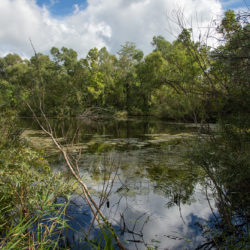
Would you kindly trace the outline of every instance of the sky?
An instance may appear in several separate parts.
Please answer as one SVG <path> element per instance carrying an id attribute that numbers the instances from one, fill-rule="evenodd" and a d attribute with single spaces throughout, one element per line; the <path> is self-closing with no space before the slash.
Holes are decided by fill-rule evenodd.
<path id="1" fill-rule="evenodd" d="M 72 48 L 77 51 L 79 57 L 85 57 L 91 48 L 96 47 L 99 49 L 105 46 L 111 53 L 116 53 L 126 41 L 135 42 L 138 48 L 143 50 L 145 54 L 152 52 L 152 47 L 151 42 L 154 35 L 161 35 L 170 41 L 173 41 L 181 29 L 176 25 L 177 13 L 183 13 L 185 26 L 192 26 L 194 30 L 194 36 L 200 33 L 205 33 L 207 27 L 216 24 L 215 20 L 219 20 L 226 9 L 246 9 L 250 4 L 250 0 L 135 0 L 0 0 L 0 56 L 4 56 L 8 53 L 16 53 L 25 58 L 32 56 L 33 52 L 29 40 L 31 40 L 37 51 L 48 55 L 50 49 L 54 46 L 59 48 L 63 47 Z"/>

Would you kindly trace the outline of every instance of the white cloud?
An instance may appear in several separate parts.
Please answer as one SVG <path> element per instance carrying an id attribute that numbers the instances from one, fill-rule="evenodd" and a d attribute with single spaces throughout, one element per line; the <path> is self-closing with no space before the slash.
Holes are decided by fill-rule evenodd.
<path id="1" fill-rule="evenodd" d="M 63 46 L 75 49 L 81 56 L 85 56 L 89 49 L 96 47 L 100 48 L 105 46 L 114 53 L 118 51 L 121 45 L 128 41 L 132 41 L 147 54 L 152 49 L 150 43 L 154 35 L 162 35 L 169 40 L 174 40 L 169 31 L 172 30 L 175 34 L 177 29 L 169 21 L 168 17 L 173 10 L 181 7 L 187 20 L 197 20 L 200 26 L 206 26 L 211 20 L 214 17 L 222 11 L 221 4 L 216 0 L 179 0 L 178 2 L 170 0 L 88 0 L 88 7 L 82 10 L 76 6 L 74 12 L 69 16 L 57 18 L 53 17 L 45 6 L 38 7 L 35 0 L 0 0 L 0 56 L 8 52 L 16 52 L 23 56 L 29 56 L 33 54 L 31 47 L 29 43 L 29 38 L 31 38 L 37 50 L 43 53 L 48 53 L 51 46 L 61 47 Z"/>

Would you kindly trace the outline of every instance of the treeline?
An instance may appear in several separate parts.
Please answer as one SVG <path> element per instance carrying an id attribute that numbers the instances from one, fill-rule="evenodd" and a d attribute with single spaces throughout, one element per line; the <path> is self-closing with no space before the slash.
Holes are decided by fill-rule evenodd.
<path id="1" fill-rule="evenodd" d="M 177 39 L 171 43 L 167 41 L 161 36 L 154 37 L 152 43 L 154 50 L 146 56 L 138 49 L 134 43 L 127 42 L 116 55 L 110 54 L 105 47 L 99 50 L 95 48 L 91 49 L 85 58 L 78 59 L 76 51 L 64 47 L 60 49 L 53 47 L 50 51 L 50 56 L 34 52 L 34 56 L 29 59 L 22 59 L 18 54 L 9 54 L 0 59 L 0 81 L 1 107 L 9 107 L 18 111 L 22 115 L 31 115 L 25 104 L 24 99 L 32 104 L 34 108 L 39 106 L 37 102 L 41 102 L 44 112 L 49 116 L 73 116 L 82 114 L 88 107 L 99 107 L 115 111 L 124 111 L 129 115 L 151 115 L 166 119 L 183 120 L 203 120 L 216 121 L 221 114 L 230 114 L 236 109 L 243 110 L 247 109 L 249 96 L 247 92 L 249 88 L 248 76 L 249 58 L 249 24 L 243 22 L 243 18 L 237 19 L 233 11 L 227 11 L 223 20 L 217 30 L 223 42 L 215 49 L 211 49 L 207 44 L 191 41 L 191 29 L 183 29 Z"/>

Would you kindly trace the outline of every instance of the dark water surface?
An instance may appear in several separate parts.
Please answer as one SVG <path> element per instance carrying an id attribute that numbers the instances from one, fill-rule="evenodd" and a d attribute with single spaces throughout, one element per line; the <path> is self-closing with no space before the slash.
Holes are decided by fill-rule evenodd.
<path id="1" fill-rule="evenodd" d="M 70 120 L 52 120 L 51 122 L 59 138 L 66 134 L 68 139 L 62 139 L 62 143 L 69 145 L 73 138 L 74 144 L 68 147 L 76 154 L 81 147 L 81 156 L 79 164 L 81 174 L 98 203 L 101 193 L 107 196 L 101 209 L 112 224 L 128 249 L 193 249 L 205 241 L 201 234 L 200 225 L 210 219 L 212 213 L 208 203 L 208 195 L 203 185 L 203 177 L 200 169 L 190 165 L 185 156 L 191 142 L 196 134 L 197 128 L 194 124 L 182 124 L 133 119 L 124 121 L 101 121 L 95 122 L 72 119 Z M 71 248 L 78 249 L 85 247 L 83 231 L 87 229 L 92 220 L 92 215 L 83 198 L 77 195 L 72 195 L 72 200 L 67 210 L 69 224 L 75 230 L 68 230 L 65 234 L 67 238 L 67 243 Z M 53 164 L 55 171 L 60 171 L 66 175 L 69 174 L 61 157 L 50 144 L 46 148 L 50 160 Z M 25 126 L 30 128 L 28 135 L 32 141 L 43 136 L 36 130 L 36 126 L 27 121 Z M 99 231 L 97 227 L 89 233 L 91 238 L 98 241 Z M 211 196 L 210 205 L 214 207 L 214 202 Z M 108 188 L 103 192 L 103 185 Z"/>

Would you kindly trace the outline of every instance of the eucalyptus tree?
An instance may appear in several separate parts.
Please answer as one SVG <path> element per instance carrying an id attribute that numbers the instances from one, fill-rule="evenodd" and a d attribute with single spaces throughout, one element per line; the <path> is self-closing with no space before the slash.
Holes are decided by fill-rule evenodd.
<path id="1" fill-rule="evenodd" d="M 200 88 L 202 84 L 202 71 L 197 62 L 189 52 L 184 43 L 188 41 L 191 43 L 190 36 L 190 31 L 186 30 L 179 35 L 178 39 L 171 43 L 165 40 L 162 36 L 154 37 L 152 44 L 155 48 L 151 54 L 147 56 L 144 63 L 147 65 L 145 70 L 146 74 L 142 74 L 143 82 L 147 90 L 151 91 L 151 113 L 155 114 L 163 118 L 181 119 L 185 118 L 192 119 L 197 119 L 197 115 L 200 104 L 200 97 L 201 93 Z M 150 75 L 150 68 L 152 73 Z"/>
<path id="2" fill-rule="evenodd" d="M 104 47 L 99 50 L 96 48 L 91 49 L 88 54 L 84 62 L 87 72 L 86 79 L 86 83 L 87 91 L 89 94 L 88 105 L 92 105 L 102 107 L 111 106 L 116 103 L 117 98 L 114 93 L 116 90 L 115 82 L 116 72 L 115 64 L 116 62 L 116 57 L 108 52 L 106 48 Z"/>
<path id="3" fill-rule="evenodd" d="M 217 29 L 220 35 L 221 45 L 209 53 L 209 58 L 210 67 L 207 71 L 202 68 L 202 64 L 198 61 L 203 72 L 204 82 L 207 87 L 203 90 L 206 94 L 211 96 L 212 101 L 217 108 L 216 118 L 220 120 L 217 132 L 197 143 L 197 145 L 193 145 L 192 161 L 203 169 L 212 184 L 207 183 L 214 192 L 215 197 L 219 214 L 219 221 L 216 216 L 216 231 L 208 226 L 209 232 L 213 232 L 208 237 L 209 241 L 200 247 L 219 248 L 247 248 L 249 245 L 249 191 L 249 181 L 250 171 L 249 164 L 250 160 L 249 155 L 249 144 L 250 136 L 249 131 L 250 119 L 249 121 L 250 91 L 249 78 L 250 38 L 249 13 L 241 13 L 237 15 L 232 11 L 228 10 Z"/>
<path id="4" fill-rule="evenodd" d="M 149 114 L 152 103 L 153 94 L 153 91 L 155 91 L 161 87 L 161 82 L 160 78 L 165 68 L 166 60 L 162 57 L 162 53 L 159 51 L 155 51 L 146 56 L 144 60 L 137 66 L 136 71 L 140 82 L 139 89 L 140 96 L 143 102 L 139 102 L 144 113 L 145 114 Z"/>
<path id="5" fill-rule="evenodd" d="M 119 88 L 117 84 L 116 86 L 118 76 L 117 61 L 117 59 L 115 55 L 111 54 L 107 51 L 106 47 L 104 47 L 99 50 L 99 67 L 100 73 L 101 71 L 103 75 L 104 87 L 104 105 L 105 107 L 118 108 L 119 110 L 119 98 L 118 98 L 120 89 Z"/>
<path id="6" fill-rule="evenodd" d="M 136 66 L 142 61 L 143 57 L 143 53 L 141 50 L 137 49 L 135 44 L 130 42 L 126 42 L 118 52 L 118 56 L 119 56 L 118 60 L 119 74 L 119 83 L 121 86 L 125 95 L 125 96 L 121 98 L 125 98 L 125 100 L 123 100 L 124 104 L 123 104 L 125 109 L 129 114 L 131 111 L 131 107 L 133 104 L 134 99 L 133 101 L 132 94 L 135 99 L 138 97 L 138 93 L 134 90 L 138 89 L 140 82 L 139 84 L 138 78 L 136 72 Z"/>
<path id="7" fill-rule="evenodd" d="M 250 99 L 249 92 L 249 81 L 250 73 L 249 75 L 250 59 L 250 34 L 249 13 L 244 12 L 237 15 L 231 10 L 226 11 L 221 23 L 217 28 L 218 32 L 222 35 L 222 44 L 213 51 L 211 55 L 215 63 L 212 65 L 211 74 L 220 76 L 221 80 L 221 89 L 224 105 L 221 114 L 224 117 L 231 113 L 233 114 L 238 113 L 244 113 L 249 112 Z"/>
<path id="8" fill-rule="evenodd" d="M 15 54 L 9 54 L 4 57 L 0 59 L 0 93 L 1 97 L 0 104 L 2 108 L 7 109 L 9 112 L 16 113 L 23 111 L 24 107 L 23 103 L 20 100 L 20 94 L 26 86 L 26 78 L 28 70 L 28 60 L 23 60 L 19 55 Z"/>

